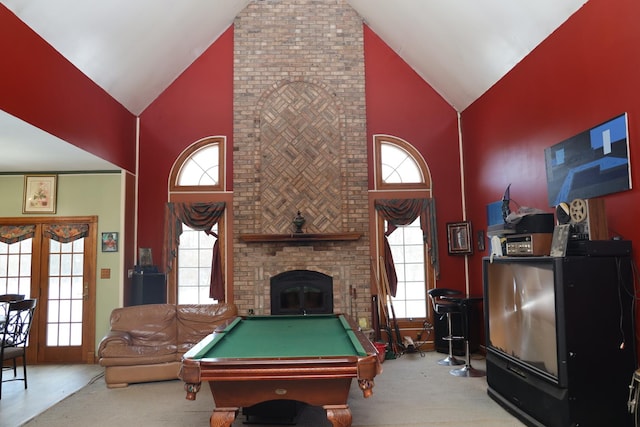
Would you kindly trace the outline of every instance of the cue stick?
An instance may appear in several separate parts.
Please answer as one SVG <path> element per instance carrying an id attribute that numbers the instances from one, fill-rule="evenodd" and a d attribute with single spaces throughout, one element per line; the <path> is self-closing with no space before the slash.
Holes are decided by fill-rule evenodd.
<path id="1" fill-rule="evenodd" d="M 357 294 L 356 287 L 352 285 L 352 305 L 353 303 L 352 310 L 352 316 L 355 320 L 359 327 L 359 319 L 356 317 L 358 316 L 357 311 Z M 354 307 L 355 309 L 355 315 L 354 312 Z"/>
<path id="2" fill-rule="evenodd" d="M 377 272 L 376 265 L 375 267 L 374 263 L 372 259 L 370 264 L 376 285 L 376 288 L 378 292 L 379 298 L 377 298 L 377 304 L 379 312 L 383 314 L 385 320 L 387 319 L 386 316 L 386 311 L 384 306 L 381 300 L 383 295 Z"/>
<path id="3" fill-rule="evenodd" d="M 386 296 L 384 291 L 381 285 L 376 266 L 371 258 L 371 268 L 374 275 L 375 282 L 379 297 L 377 299 L 377 303 L 379 311 L 379 315 L 381 313 L 384 320 L 384 329 L 387 334 L 388 338 L 388 342 L 390 349 L 395 354 L 397 354 L 395 343 L 391 332 L 391 328 L 389 322 L 389 316 L 387 312 L 387 308 L 385 300 L 386 300 Z"/>
<path id="4" fill-rule="evenodd" d="M 357 317 L 358 315 L 357 313 L 354 314 L 353 308 L 355 305 L 356 309 L 356 313 L 357 311 L 358 311 L 356 297 L 356 287 L 352 285 L 352 286 L 349 287 L 349 295 L 350 299 L 349 304 L 349 310 L 351 310 L 351 319 L 355 319 L 356 323 L 358 321 Z"/>
<path id="5" fill-rule="evenodd" d="M 380 327 L 379 318 L 378 299 L 378 295 L 376 294 L 371 295 L 371 299 L 370 303 L 372 315 L 372 327 L 374 331 L 376 341 L 381 341 Z"/>
<path id="6" fill-rule="evenodd" d="M 391 312 L 396 336 L 395 340 L 396 342 L 396 347 L 404 348 L 403 341 L 397 320 L 393 303 L 392 297 L 390 291 L 390 285 L 389 283 L 385 265 L 384 266 L 384 261 L 381 256 L 381 264 L 380 262 L 382 280 L 385 287 L 386 293 L 390 307 Z"/>
<path id="7" fill-rule="evenodd" d="M 354 306 L 355 292 L 355 288 L 352 286 L 350 286 L 350 314 L 353 319 L 357 318 L 354 315 Z"/>

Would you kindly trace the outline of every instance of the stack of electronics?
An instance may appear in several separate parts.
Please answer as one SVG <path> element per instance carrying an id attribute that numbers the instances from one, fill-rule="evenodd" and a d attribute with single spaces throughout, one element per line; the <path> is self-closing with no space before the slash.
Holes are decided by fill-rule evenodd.
<path id="1" fill-rule="evenodd" d="M 554 237 L 550 255 L 555 256 L 623 256 L 630 255 L 632 247 L 631 241 L 615 238 L 610 240 L 604 200 L 599 198 L 585 199 L 578 198 L 569 203 L 560 203 L 556 208 L 557 225 L 554 231 Z"/>
<path id="2" fill-rule="evenodd" d="M 549 213 L 538 213 L 522 216 L 519 222 L 512 224 L 504 224 L 488 228 L 488 235 L 501 235 L 504 255 L 509 256 L 551 256 L 555 257 L 572 256 L 626 256 L 631 254 L 632 247 L 631 241 L 615 238 L 610 240 L 604 203 L 603 199 L 593 198 L 591 199 L 575 199 L 569 203 L 562 203 L 557 206 L 555 214 Z"/>
<path id="3" fill-rule="evenodd" d="M 507 256 L 541 256 L 548 255 L 550 251 L 554 227 L 554 214 L 539 213 L 523 216 L 515 226 L 515 233 L 506 236 L 506 243 L 505 247 Z"/>

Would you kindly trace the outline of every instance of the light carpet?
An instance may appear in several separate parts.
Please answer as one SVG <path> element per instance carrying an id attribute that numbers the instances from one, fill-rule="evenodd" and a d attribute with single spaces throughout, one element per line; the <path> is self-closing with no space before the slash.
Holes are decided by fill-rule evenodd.
<path id="1" fill-rule="evenodd" d="M 444 356 L 440 353 L 428 352 L 422 356 L 418 353 L 406 354 L 396 359 L 384 361 L 382 374 L 376 377 L 373 397 L 365 399 L 354 380 L 350 391 L 349 402 L 353 417 L 352 427 L 452 427 L 472 425 L 476 427 L 520 427 L 524 425 L 493 401 L 486 393 L 487 387 L 486 378 L 455 377 L 449 374 L 450 367 L 438 365 L 436 361 Z M 208 426 L 213 404 L 208 387 L 203 386 L 195 401 L 186 400 L 182 382 L 178 380 L 130 385 L 121 389 L 107 389 L 103 379 L 99 378 L 95 381 L 24 425 L 28 427 L 51 426 L 77 427 L 90 425 L 94 427 L 125 425 L 160 427 L 168 426 L 197 427 Z M 302 411 L 297 420 L 297 427 L 331 427 L 322 408 L 307 406 Z M 485 369 L 484 359 L 475 357 L 471 364 L 478 369 Z M 243 426 L 246 418 L 240 413 L 234 422 L 233 427 Z M 255 427 L 264 427 L 259 424 L 250 424 Z"/>

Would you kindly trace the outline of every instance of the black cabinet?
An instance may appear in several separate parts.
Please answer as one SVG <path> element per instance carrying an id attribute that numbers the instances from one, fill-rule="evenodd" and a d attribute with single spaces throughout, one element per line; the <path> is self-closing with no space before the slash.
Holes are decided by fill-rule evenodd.
<path id="1" fill-rule="evenodd" d="M 435 350 L 441 353 L 448 354 L 449 350 L 449 341 L 444 339 L 448 336 L 448 327 L 447 316 L 435 314 L 434 324 L 435 340 Z M 451 313 L 452 333 L 455 336 L 463 336 L 462 321 L 462 317 L 460 313 Z M 465 356 L 465 350 L 464 341 L 458 340 L 454 340 L 452 343 L 452 351 L 455 356 Z"/>
<path id="2" fill-rule="evenodd" d="M 628 387 L 636 368 L 634 294 L 631 257 L 504 257 L 484 261 L 484 305 L 487 343 L 487 373 L 488 395 L 529 426 L 570 427 L 633 426 L 632 418 L 627 409 Z"/>
<path id="3" fill-rule="evenodd" d="M 481 301 L 469 303 L 468 321 L 469 333 L 469 351 L 472 353 L 479 351 L 480 331 L 483 326 L 483 320 L 481 310 Z M 434 322 L 435 344 L 435 350 L 441 353 L 448 354 L 449 350 L 449 341 L 444 339 L 448 334 L 448 328 L 447 317 L 435 314 Z M 455 336 L 464 336 L 463 324 L 464 318 L 461 313 L 452 313 L 452 334 Z M 466 356 L 466 351 L 464 340 L 454 340 L 452 343 L 452 351 L 455 356 Z"/>
<path id="4" fill-rule="evenodd" d="M 167 297 L 166 274 L 146 270 L 136 269 L 133 274 L 132 278 L 130 300 L 130 305 L 154 304 L 167 303 Z"/>

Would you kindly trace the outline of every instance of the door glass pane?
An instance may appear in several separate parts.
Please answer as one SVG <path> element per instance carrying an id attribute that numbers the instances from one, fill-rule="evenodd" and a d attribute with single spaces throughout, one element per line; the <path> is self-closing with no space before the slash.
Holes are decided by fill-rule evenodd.
<path id="1" fill-rule="evenodd" d="M 25 298 L 30 298 L 31 283 L 32 245 L 32 238 L 15 243 L 9 244 L 0 242 L 0 294 L 20 294 L 25 295 Z"/>
<path id="2" fill-rule="evenodd" d="M 83 292 L 84 239 L 80 239 L 73 242 L 61 244 L 50 239 L 49 272 L 49 283 L 47 307 L 47 333 L 46 342 L 48 346 L 76 346 L 82 344 L 82 326 Z"/>

